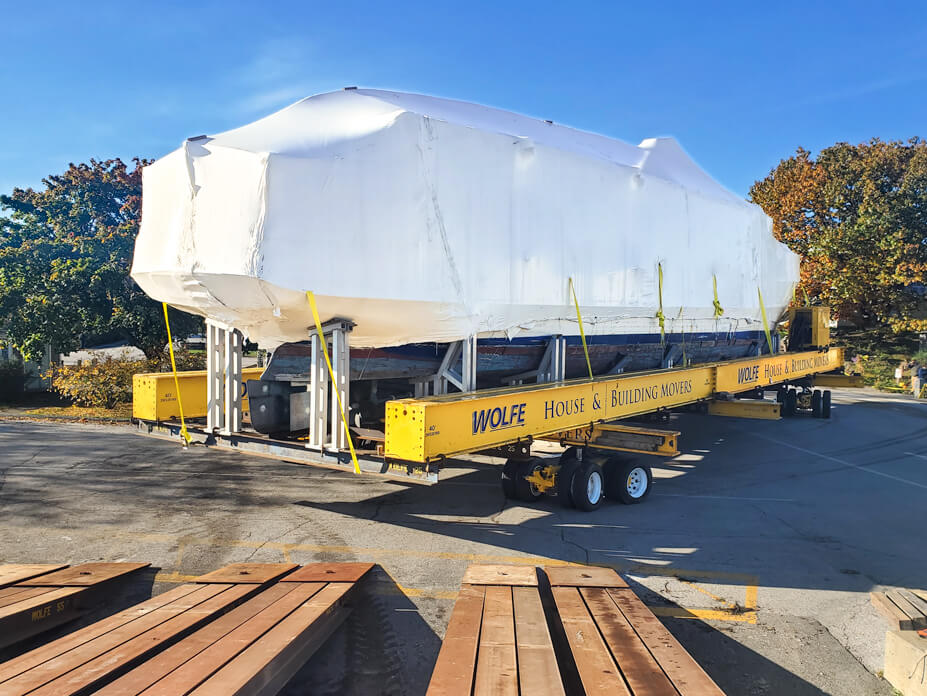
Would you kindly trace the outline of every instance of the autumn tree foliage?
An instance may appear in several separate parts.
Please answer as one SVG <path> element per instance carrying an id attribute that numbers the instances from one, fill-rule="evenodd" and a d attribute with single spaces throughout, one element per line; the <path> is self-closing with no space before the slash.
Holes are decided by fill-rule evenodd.
<path id="1" fill-rule="evenodd" d="M 153 359 L 161 354 L 167 340 L 161 305 L 145 295 L 129 276 L 141 208 L 141 169 L 147 162 L 135 158 L 131 167 L 118 159 L 71 165 L 63 174 L 46 177 L 40 190 L 17 188 L 0 200 L 0 274 L 0 327 L 5 328 L 13 345 L 27 358 L 41 355 L 47 343 L 57 351 L 66 352 L 94 342 L 127 339 Z M 171 310 L 172 328 L 179 337 L 187 335 L 202 326 L 199 318 Z"/>
<path id="2" fill-rule="evenodd" d="M 838 317 L 850 319 L 864 327 L 885 326 L 897 331 L 927 330 L 927 298 L 925 294 L 925 274 L 927 270 L 927 143 L 917 138 L 904 142 L 884 142 L 877 139 L 858 145 L 838 143 L 821 151 L 816 158 L 801 148 L 751 187 L 750 196 L 772 219 L 775 236 L 802 257 L 799 301 L 806 295 L 831 307 Z"/>

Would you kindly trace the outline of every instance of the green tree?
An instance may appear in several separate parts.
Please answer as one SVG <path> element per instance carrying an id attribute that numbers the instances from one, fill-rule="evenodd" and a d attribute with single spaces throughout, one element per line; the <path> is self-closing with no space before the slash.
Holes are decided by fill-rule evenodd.
<path id="1" fill-rule="evenodd" d="M 794 156 L 784 160 L 764 179 L 754 183 L 749 196 L 772 218 L 775 236 L 801 256 L 801 286 L 809 296 L 831 306 L 838 317 L 851 319 L 865 327 L 884 325 L 896 331 L 927 329 L 924 292 L 927 269 L 927 143 L 915 137 L 907 142 L 883 142 L 877 139 L 858 145 L 838 143 L 821 151 L 816 158 L 800 147 Z"/>
<path id="2" fill-rule="evenodd" d="M 16 188 L 10 196 L 0 196 L 0 207 L 6 214 L 0 218 L 0 325 L 5 327 L 13 345 L 27 357 L 40 355 L 49 342 L 57 351 L 70 351 L 93 341 L 127 339 L 152 358 L 159 356 L 167 340 L 161 305 L 145 295 L 129 276 L 134 243 L 138 230 L 141 205 L 141 170 L 147 161 L 135 159 L 132 169 L 118 159 L 72 165 L 62 174 L 43 178 L 44 190 Z M 201 318 L 171 310 L 171 324 L 176 336 L 186 336 L 201 329 Z"/>

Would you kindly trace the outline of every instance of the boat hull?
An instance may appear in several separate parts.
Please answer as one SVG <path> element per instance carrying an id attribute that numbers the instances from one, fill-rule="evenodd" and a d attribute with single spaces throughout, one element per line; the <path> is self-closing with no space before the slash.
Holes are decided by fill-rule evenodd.
<path id="1" fill-rule="evenodd" d="M 758 347 L 764 347 L 765 337 L 761 331 L 745 331 L 737 333 L 697 334 L 667 334 L 662 341 L 659 334 L 620 335 L 587 337 L 590 364 L 595 375 L 605 374 L 616 369 L 620 363 L 625 372 L 661 367 L 669 346 L 679 346 L 677 364 L 683 360 L 700 363 L 738 358 L 757 353 Z M 436 373 L 447 350 L 447 344 L 418 343 L 384 348 L 351 348 L 351 381 L 414 379 L 425 378 Z M 506 379 L 537 368 L 545 352 L 549 337 L 511 339 L 483 339 L 477 346 L 477 379 L 479 388 L 498 386 Z M 311 348 L 308 342 L 285 343 L 277 348 L 262 379 L 275 381 L 279 376 L 308 375 Z M 579 378 L 589 374 L 580 336 L 568 336 L 566 350 L 566 379 Z"/>

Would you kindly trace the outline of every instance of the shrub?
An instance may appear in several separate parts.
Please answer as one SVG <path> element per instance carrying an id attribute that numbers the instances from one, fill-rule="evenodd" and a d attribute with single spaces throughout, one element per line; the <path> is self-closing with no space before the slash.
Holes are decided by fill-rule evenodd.
<path id="1" fill-rule="evenodd" d="M 175 345 L 174 353 L 177 371 L 206 370 L 206 355 L 204 351 L 194 352 L 184 345 Z M 147 360 L 146 372 L 164 372 L 171 371 L 170 355 L 166 348 L 158 358 Z"/>
<path id="2" fill-rule="evenodd" d="M 131 401 L 133 375 L 137 373 L 171 371 L 169 354 L 166 349 L 163 355 L 155 359 L 139 360 L 101 356 L 81 365 L 56 367 L 46 375 L 51 381 L 53 390 L 79 406 L 102 408 L 114 408 L 117 404 Z M 185 348 L 175 349 L 175 358 L 178 371 L 205 369 L 205 355 L 193 353 Z"/>
<path id="3" fill-rule="evenodd" d="M 137 372 L 144 371 L 145 361 L 135 361 L 107 356 L 85 362 L 81 365 L 63 366 L 52 369 L 47 376 L 51 378 L 52 389 L 77 405 L 102 408 L 112 408 L 118 403 L 130 401 L 132 390 L 132 376 Z"/>

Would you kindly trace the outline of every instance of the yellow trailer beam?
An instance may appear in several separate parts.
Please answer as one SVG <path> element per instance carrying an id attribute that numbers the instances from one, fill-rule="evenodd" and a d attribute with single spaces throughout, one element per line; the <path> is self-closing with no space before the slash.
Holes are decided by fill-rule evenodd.
<path id="1" fill-rule="evenodd" d="M 846 387 L 857 388 L 865 386 L 861 375 L 833 374 L 822 374 L 814 376 L 814 385 L 817 387 L 831 387 L 835 388 Z"/>
<path id="2" fill-rule="evenodd" d="M 422 398 L 390 401 L 386 407 L 386 434 L 384 451 L 385 457 L 425 463 L 444 457 L 497 447 L 529 438 L 537 438 L 598 423 L 632 417 L 710 399 L 718 392 L 737 393 L 834 370 L 843 366 L 843 351 L 833 348 L 828 350 L 788 353 L 681 368 L 602 377 L 592 380 L 581 380 Z"/>
<path id="3" fill-rule="evenodd" d="M 172 372 L 162 373 L 141 373 L 133 376 L 133 417 L 137 419 L 160 422 L 179 417 L 180 413 Z M 187 418 L 198 418 L 207 416 L 207 370 L 183 371 L 177 373 L 184 413 Z M 242 370 L 242 380 L 259 379 L 265 368 L 246 368 Z M 247 413 L 248 407 L 247 394 L 242 399 L 242 411 Z"/>
<path id="4" fill-rule="evenodd" d="M 712 415 L 754 419 L 763 419 L 778 420 L 781 416 L 779 403 L 754 399 L 734 399 L 732 400 L 713 400 L 708 402 L 708 413 Z"/>

